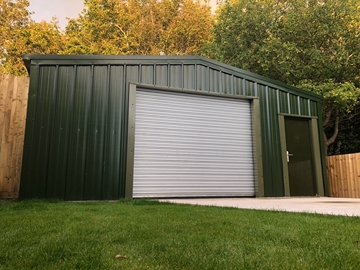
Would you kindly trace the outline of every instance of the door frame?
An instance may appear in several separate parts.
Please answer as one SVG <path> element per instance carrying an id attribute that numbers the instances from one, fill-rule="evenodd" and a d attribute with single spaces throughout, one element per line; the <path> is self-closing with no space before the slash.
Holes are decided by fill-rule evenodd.
<path id="1" fill-rule="evenodd" d="M 324 196 L 324 187 L 322 170 L 321 161 L 321 156 L 319 135 L 318 126 L 318 117 L 297 115 L 287 114 L 279 114 L 280 139 L 281 145 L 283 176 L 284 192 L 284 196 L 289 197 L 291 196 L 290 191 L 290 185 L 289 178 L 288 165 L 286 153 L 287 150 L 286 139 L 285 118 L 298 118 L 305 119 L 309 120 L 309 124 L 311 147 L 312 156 L 313 164 L 316 189 L 316 194 L 320 196 Z"/>
<path id="2" fill-rule="evenodd" d="M 255 197 L 264 197 L 264 182 L 263 175 L 261 134 L 260 115 L 260 105 L 258 97 L 237 95 L 224 94 L 200 91 L 199 90 L 183 89 L 153 85 L 134 83 L 130 82 L 127 89 L 128 93 L 128 119 L 127 126 L 128 130 L 127 139 L 127 154 L 126 158 L 127 162 L 126 169 L 125 194 L 125 198 L 129 199 L 133 199 L 133 183 L 135 140 L 135 131 L 136 125 L 135 121 L 136 107 L 136 93 L 137 89 L 143 89 L 173 92 L 195 95 L 200 95 L 234 99 L 245 99 L 250 101 L 250 105 L 252 118 L 252 135 L 254 171 L 255 189 Z"/>

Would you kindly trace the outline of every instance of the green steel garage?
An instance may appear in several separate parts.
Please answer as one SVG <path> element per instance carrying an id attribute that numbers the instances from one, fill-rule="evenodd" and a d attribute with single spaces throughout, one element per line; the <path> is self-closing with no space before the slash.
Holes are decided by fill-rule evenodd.
<path id="1" fill-rule="evenodd" d="M 327 195 L 327 187 L 322 133 L 321 96 L 227 65 L 203 57 L 191 56 L 122 56 L 66 55 L 26 55 L 24 61 L 30 75 L 30 83 L 20 190 L 20 199 L 41 198 L 56 198 L 64 200 L 111 200 L 123 198 L 219 197 L 267 197 Z"/>

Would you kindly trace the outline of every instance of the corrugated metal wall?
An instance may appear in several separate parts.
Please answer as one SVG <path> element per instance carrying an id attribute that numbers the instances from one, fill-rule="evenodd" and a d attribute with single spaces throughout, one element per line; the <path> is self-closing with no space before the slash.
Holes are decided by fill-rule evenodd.
<path id="1" fill-rule="evenodd" d="M 64 56 L 34 56 L 27 56 L 25 61 L 30 71 L 30 85 L 28 111 L 20 192 L 20 198 L 57 198 L 71 200 L 117 199 L 124 197 L 125 181 L 127 128 L 127 89 L 130 82 L 210 92 L 259 97 L 260 102 L 264 184 L 265 196 L 284 196 L 283 185 L 278 113 L 312 116 L 321 116 L 320 100 L 318 96 L 285 85 L 205 58 L 197 57 L 145 57 Z M 228 117 L 237 117 L 235 114 Z"/>

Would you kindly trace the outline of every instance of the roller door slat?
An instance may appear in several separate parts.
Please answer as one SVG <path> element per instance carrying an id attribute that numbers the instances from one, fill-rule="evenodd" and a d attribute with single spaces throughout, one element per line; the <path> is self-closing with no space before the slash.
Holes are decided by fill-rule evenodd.
<path id="1" fill-rule="evenodd" d="M 206 196 L 255 196 L 254 171 L 250 101 L 246 100 L 175 93 L 163 91 L 137 89 L 136 98 L 135 135 L 133 197 L 183 197 Z"/>

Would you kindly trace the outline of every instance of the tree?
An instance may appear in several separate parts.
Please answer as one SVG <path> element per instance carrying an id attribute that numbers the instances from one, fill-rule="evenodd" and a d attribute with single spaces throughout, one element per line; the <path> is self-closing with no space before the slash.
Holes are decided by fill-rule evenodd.
<path id="1" fill-rule="evenodd" d="M 360 117 L 353 117 L 349 119 L 345 119 L 339 123 L 339 135 L 335 142 L 329 148 L 329 155 L 341 154 L 356 153 L 360 152 Z M 360 111 L 360 107 L 358 104 L 357 106 L 349 116 L 359 115 Z"/>
<path id="2" fill-rule="evenodd" d="M 22 58 L 23 54 L 55 54 L 62 50 L 63 46 L 63 36 L 59 30 L 58 22 L 55 19 L 50 22 L 43 21 L 39 23 L 36 23 L 32 21 L 27 26 L 22 29 L 17 30 L 13 32 L 13 40 L 6 45 L 6 49 L 7 53 L 6 60 L 3 65 L 3 68 L 6 73 L 17 75 L 27 75 L 27 71 L 24 66 Z"/>
<path id="3" fill-rule="evenodd" d="M 264 0 L 228 0 L 220 8 L 217 15 L 213 40 L 208 46 L 205 52 L 209 56 L 238 67 L 312 91 L 323 95 L 325 99 L 324 106 L 324 136 L 326 149 L 334 142 L 338 134 L 339 124 L 353 109 L 357 103 L 360 96 L 360 68 L 360 11 L 356 0 L 307 0 L 278 1 Z"/>
<path id="4" fill-rule="evenodd" d="M 143 54 L 201 54 L 201 47 L 211 38 L 212 18 L 209 3 L 197 0 L 85 0 L 85 8 L 78 18 L 74 20 L 70 20 L 66 28 L 67 42 L 63 52 L 71 54 Z"/>
<path id="5" fill-rule="evenodd" d="M 306 89 L 321 95 L 324 97 L 325 101 L 323 105 L 324 115 L 323 123 L 324 133 L 325 149 L 327 155 L 329 146 L 334 143 L 339 133 L 339 127 L 340 123 L 351 120 L 358 115 L 358 112 L 354 111 L 355 107 L 358 102 L 360 95 L 360 88 L 358 88 L 351 82 L 337 83 L 332 80 L 328 80 L 321 83 L 315 83 L 312 81 L 303 80 L 299 85 L 299 87 Z"/>
<path id="6" fill-rule="evenodd" d="M 50 22 L 44 22 L 36 23 L 30 19 L 31 13 L 26 10 L 29 4 L 28 0 L 19 0 L 15 1 L 7 0 L 0 0 L 0 57 L 1 61 L 0 66 L 0 73 L 7 73 L 17 75 L 27 75 L 27 72 L 23 63 L 22 58 L 23 55 L 32 53 L 45 54 L 57 53 L 62 49 L 63 43 L 63 37 L 59 30 L 58 23 L 55 18 Z"/>
<path id="7" fill-rule="evenodd" d="M 29 1 L 25 0 L 19 0 L 15 1 L 9 0 L 0 0 L 0 73 L 6 72 L 4 70 L 3 64 L 7 59 L 7 47 L 9 43 L 13 42 L 14 38 L 13 33 L 27 26 L 30 21 L 31 12 L 30 14 L 26 9 L 29 5 Z"/>
<path id="8" fill-rule="evenodd" d="M 36 23 L 30 19 L 31 14 L 26 10 L 29 4 L 28 0 L 0 0 L 0 72 L 18 75 L 26 75 L 27 73 L 22 61 L 22 55 L 31 53 L 44 54 L 153 54 L 200 54 L 202 46 L 210 40 L 213 18 L 207 0 L 89 0 L 85 0 L 85 8 L 77 19 L 70 20 L 63 34 L 59 29 L 58 23 L 55 18 L 50 22 Z"/>

